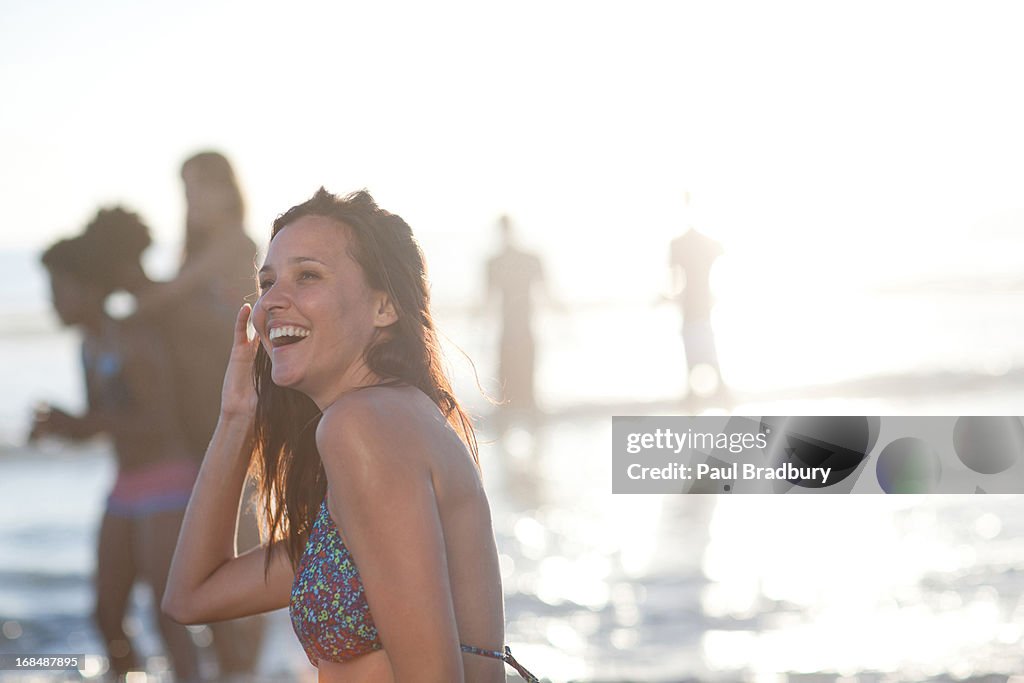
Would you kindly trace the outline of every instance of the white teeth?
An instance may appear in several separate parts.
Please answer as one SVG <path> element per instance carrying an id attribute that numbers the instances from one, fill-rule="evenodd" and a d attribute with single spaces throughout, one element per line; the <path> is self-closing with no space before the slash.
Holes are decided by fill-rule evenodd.
<path id="1" fill-rule="evenodd" d="M 292 326 L 282 326 L 270 330 L 268 337 L 271 341 L 272 340 L 282 337 L 307 337 L 309 334 L 309 330 L 303 328 Z"/>

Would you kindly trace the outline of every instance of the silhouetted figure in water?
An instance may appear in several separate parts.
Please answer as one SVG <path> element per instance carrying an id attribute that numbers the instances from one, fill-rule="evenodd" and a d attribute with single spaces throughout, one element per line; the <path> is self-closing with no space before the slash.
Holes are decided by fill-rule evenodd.
<path id="1" fill-rule="evenodd" d="M 54 307 L 64 325 L 77 327 L 82 335 L 82 359 L 88 402 L 86 414 L 75 416 L 55 408 L 38 412 L 30 439 L 48 435 L 79 441 L 103 432 L 112 438 L 118 473 L 108 500 L 99 532 L 95 581 L 96 597 L 95 619 L 107 649 L 111 672 L 120 677 L 141 665 L 123 625 L 135 579 L 144 577 L 153 590 L 153 605 L 160 605 L 181 523 L 200 465 L 191 457 L 175 399 L 176 378 L 163 332 L 158 326 L 115 320 L 105 312 L 104 301 L 119 286 L 112 276 L 128 266 L 140 267 L 138 258 L 149 242 L 148 230 L 135 215 L 119 209 L 100 212 L 84 235 L 56 243 L 45 252 L 42 259 L 50 274 Z M 187 630 L 158 611 L 156 615 L 159 630 L 178 683 L 199 680 L 198 654 Z"/>
<path id="2" fill-rule="evenodd" d="M 724 252 L 719 243 L 690 227 L 684 234 L 674 239 L 670 246 L 670 266 L 672 271 L 673 291 L 680 306 L 683 320 L 682 332 L 687 368 L 687 385 L 691 394 L 705 396 L 713 393 L 724 394 L 725 387 L 722 381 L 711 320 L 712 300 L 709 281 L 712 267 L 715 261 Z"/>
<path id="3" fill-rule="evenodd" d="M 501 413 L 504 420 L 516 414 L 533 419 L 537 413 L 535 386 L 536 347 L 532 324 L 534 313 L 534 296 L 537 289 L 545 287 L 545 276 L 542 262 L 537 255 L 519 248 L 515 243 L 511 222 L 508 216 L 499 217 L 499 229 L 502 241 L 501 250 L 487 262 L 487 298 L 489 303 L 500 297 L 501 333 L 499 352 L 499 375 L 503 389 L 503 404 Z"/>
<path id="4" fill-rule="evenodd" d="M 230 162 L 218 152 L 197 153 L 184 162 L 181 171 L 187 203 L 185 246 L 182 265 L 177 277 L 168 282 L 152 282 L 140 267 L 120 273 L 120 286 L 136 296 L 139 305 L 132 321 L 162 321 L 178 383 L 177 399 L 192 455 L 201 462 L 219 416 L 222 383 L 229 356 L 236 312 L 245 298 L 255 292 L 255 260 L 257 248 L 244 230 L 245 202 Z M 252 673 L 258 663 L 264 628 L 262 615 L 210 625 L 221 676 Z M 253 511 L 247 503 L 242 509 L 238 527 L 238 549 L 241 553 L 259 544 L 259 534 Z M 243 497 L 248 501 L 252 490 L 248 485 Z"/>

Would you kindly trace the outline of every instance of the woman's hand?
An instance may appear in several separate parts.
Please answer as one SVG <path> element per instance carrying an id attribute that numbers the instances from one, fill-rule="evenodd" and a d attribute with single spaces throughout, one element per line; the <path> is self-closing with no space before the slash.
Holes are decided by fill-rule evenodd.
<path id="1" fill-rule="evenodd" d="M 224 380 L 222 392 L 221 411 L 223 416 L 253 418 L 255 414 L 257 398 L 253 376 L 253 365 L 259 342 L 258 334 L 250 340 L 247 333 L 247 326 L 251 313 L 251 305 L 247 303 L 241 307 L 236 319 L 232 349 Z"/>
<path id="2" fill-rule="evenodd" d="M 90 436 L 83 419 L 69 414 L 62 410 L 48 404 L 41 404 L 35 407 L 32 427 L 27 440 L 31 443 L 45 436 L 54 436 L 67 439 L 76 440 Z"/>

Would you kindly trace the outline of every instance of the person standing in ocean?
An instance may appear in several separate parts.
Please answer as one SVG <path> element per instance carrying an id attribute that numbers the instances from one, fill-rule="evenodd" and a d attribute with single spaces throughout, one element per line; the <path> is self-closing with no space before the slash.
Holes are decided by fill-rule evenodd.
<path id="1" fill-rule="evenodd" d="M 535 387 L 536 365 L 536 345 L 533 323 L 537 290 L 542 289 L 547 295 L 545 271 L 540 256 L 517 246 L 511 220 L 507 215 L 501 215 L 498 222 L 501 244 L 501 250 L 488 260 L 486 266 L 486 306 L 497 299 L 501 314 L 498 375 L 502 386 L 502 400 L 499 415 L 502 429 L 513 417 L 522 416 L 532 421 L 537 417 L 538 405 Z"/>
<path id="2" fill-rule="evenodd" d="M 84 235 L 55 243 L 41 258 L 50 275 L 54 308 L 63 324 L 78 328 L 82 334 L 82 359 L 88 403 L 87 413 L 76 416 L 52 406 L 38 411 L 29 440 L 52 436 L 78 441 L 103 433 L 112 437 L 118 473 L 108 499 L 99 533 L 95 579 L 96 595 L 95 619 L 107 649 L 110 670 L 119 677 L 143 667 L 123 624 L 136 577 L 144 577 L 151 586 L 155 605 L 163 598 L 171 556 L 199 465 L 190 457 L 173 390 L 175 377 L 160 329 L 149 325 L 125 324 L 105 314 L 105 298 L 118 287 L 111 275 L 122 270 L 122 259 L 136 261 L 149 243 L 148 231 L 135 215 L 116 208 L 99 212 Z M 199 681 L 197 652 L 187 630 L 160 613 L 156 614 L 158 627 L 178 683 Z"/>
<path id="3" fill-rule="evenodd" d="M 724 394 L 725 386 L 722 380 L 711 318 L 713 303 L 710 284 L 710 273 L 716 259 L 722 255 L 723 250 L 720 244 L 697 230 L 690 225 L 687 231 L 671 242 L 669 252 L 669 266 L 671 270 L 674 297 L 679 305 L 683 321 L 682 332 L 687 370 L 686 384 L 691 393 L 704 396 L 714 393 Z M 686 193 L 686 204 L 689 205 L 689 193 Z"/>
<path id="4" fill-rule="evenodd" d="M 124 262 L 127 268 L 118 274 L 119 286 L 134 295 L 138 304 L 132 319 L 147 325 L 159 325 L 164 333 L 176 379 L 176 400 L 189 446 L 198 463 L 212 438 L 219 412 L 221 383 L 228 362 L 237 303 L 255 292 L 253 277 L 257 248 L 245 232 L 246 206 L 238 179 L 228 159 L 216 151 L 203 151 L 188 158 L 180 168 L 186 202 L 185 245 L 180 273 L 170 282 L 153 282 L 138 263 Z M 210 624 L 221 677 L 251 675 L 258 665 L 265 627 L 262 615 Z M 259 531 L 251 504 L 242 504 L 239 515 L 238 542 L 242 551 L 259 545 Z M 252 498 L 251 483 L 247 489 L 246 501 Z"/>

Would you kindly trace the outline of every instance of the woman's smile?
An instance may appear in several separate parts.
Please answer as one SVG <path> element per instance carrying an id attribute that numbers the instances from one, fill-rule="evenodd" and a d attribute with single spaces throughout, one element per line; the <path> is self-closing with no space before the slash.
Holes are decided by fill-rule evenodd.
<path id="1" fill-rule="evenodd" d="M 273 348 L 277 348 L 297 343 L 308 337 L 310 333 L 308 329 L 295 325 L 279 325 L 270 327 L 267 338 Z"/>

